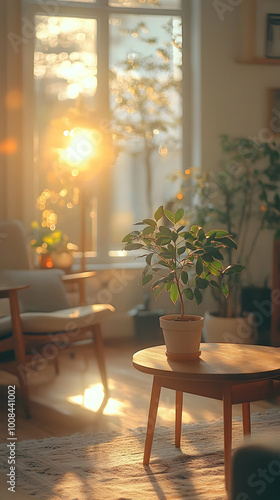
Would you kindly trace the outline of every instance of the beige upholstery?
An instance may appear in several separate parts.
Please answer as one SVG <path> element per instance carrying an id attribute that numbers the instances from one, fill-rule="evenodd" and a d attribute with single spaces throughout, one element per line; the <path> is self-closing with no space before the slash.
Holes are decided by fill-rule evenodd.
<path id="1" fill-rule="evenodd" d="M 32 341 L 38 350 L 38 343 L 42 345 L 42 350 L 52 342 L 58 345 L 58 340 L 62 334 L 67 335 L 67 345 L 86 339 L 91 339 L 96 348 L 97 358 L 105 393 L 107 396 L 108 390 L 101 330 L 101 323 L 106 316 L 115 310 L 110 304 L 97 304 L 75 307 L 71 307 L 62 281 L 63 271 L 57 269 L 37 270 L 28 269 L 28 264 L 27 250 L 24 232 L 22 225 L 16 221 L 0 223 L 0 235 L 2 235 L 2 244 L 0 243 L 0 290 L 9 287 L 21 287 L 17 292 L 17 296 L 12 300 L 17 314 L 12 314 L 13 322 L 10 316 L 0 317 L 0 352 L 5 352 L 12 349 L 17 353 L 15 342 L 20 344 L 21 360 L 17 364 L 17 375 L 25 374 L 26 370 L 22 368 L 26 363 L 24 353 L 32 352 Z M 25 400 L 26 413 L 29 414 L 27 385 L 29 380 L 20 381 Z M 9 297 L 9 292 L 5 295 L 3 291 L 2 297 Z M 55 358 L 56 370 L 58 370 L 57 359 Z M 75 274 L 75 282 L 80 276 Z M 25 290 L 22 285 L 29 285 Z M 84 273 L 83 278 L 90 273 Z M 16 324 L 16 336 L 14 329 Z"/>
<path id="2" fill-rule="evenodd" d="M 26 238 L 24 229 L 22 225 L 19 221 L 14 220 L 0 223 L 0 269 L 2 270 L 6 269 L 21 270 L 30 268 L 26 243 Z"/>

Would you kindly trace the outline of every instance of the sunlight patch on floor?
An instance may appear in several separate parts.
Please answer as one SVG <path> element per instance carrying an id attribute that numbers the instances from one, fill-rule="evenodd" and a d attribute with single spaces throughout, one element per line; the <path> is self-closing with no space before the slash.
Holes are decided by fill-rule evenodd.
<path id="1" fill-rule="evenodd" d="M 102 404 L 104 397 L 103 385 L 99 383 L 89 387 L 90 388 L 85 389 L 84 394 L 73 396 L 68 397 L 66 400 L 77 405 L 81 406 L 94 412 L 98 411 Z M 120 401 L 112 398 L 109 398 L 106 406 L 103 411 L 103 414 L 108 415 L 124 415 L 124 409 L 126 405 Z"/>
<path id="2" fill-rule="evenodd" d="M 158 414 L 161 419 L 171 423 L 175 422 L 175 409 L 173 408 L 168 408 L 163 406 L 159 406 L 158 413 Z M 182 422 L 185 423 L 189 423 L 194 421 L 194 420 L 190 413 L 187 412 L 183 410 L 182 415 Z"/>

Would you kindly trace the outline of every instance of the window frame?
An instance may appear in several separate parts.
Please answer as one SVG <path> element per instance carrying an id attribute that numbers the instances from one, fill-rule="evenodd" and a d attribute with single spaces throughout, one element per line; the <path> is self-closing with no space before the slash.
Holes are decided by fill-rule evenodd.
<path id="1" fill-rule="evenodd" d="M 97 51 L 98 99 L 103 103 L 102 112 L 105 119 L 109 117 L 109 17 L 113 14 L 123 15 L 127 14 L 155 16 L 174 16 L 181 17 L 182 21 L 183 47 L 182 70 L 182 133 L 184 138 L 182 148 L 182 169 L 189 165 L 191 160 L 191 134 L 187 134 L 185 130 L 190 130 L 191 114 L 190 90 L 191 86 L 190 73 L 191 62 L 188 54 L 190 37 L 189 32 L 191 0 L 182 0 L 180 9 L 157 9 L 141 7 L 115 7 L 108 5 L 108 0 L 96 0 L 96 3 L 50 1 L 49 4 L 44 5 L 42 0 L 22 0 L 23 12 L 23 22 L 28 26 L 34 26 L 35 15 L 42 15 L 97 19 Z M 37 195 L 35 182 L 36 158 L 34 158 L 34 117 L 35 109 L 33 63 L 35 37 L 30 35 L 24 45 L 23 56 L 23 90 L 24 96 L 23 123 L 28 123 L 28 127 L 23 127 L 23 142 L 24 146 L 23 155 L 24 173 L 23 188 L 25 193 L 24 204 L 25 223 L 28 228 L 36 213 L 36 199 Z M 128 255 L 124 257 L 109 256 L 109 243 L 107 226 L 106 222 L 110 216 L 107 208 L 110 197 L 110 183 L 103 177 L 101 184 L 102 195 L 99 200 L 97 246 L 97 256 L 86 256 L 87 269 L 121 264 L 126 265 L 131 262 L 134 267 L 132 255 Z M 76 264 L 81 260 L 77 257 Z M 102 58 L 100 56 L 102 46 Z"/>

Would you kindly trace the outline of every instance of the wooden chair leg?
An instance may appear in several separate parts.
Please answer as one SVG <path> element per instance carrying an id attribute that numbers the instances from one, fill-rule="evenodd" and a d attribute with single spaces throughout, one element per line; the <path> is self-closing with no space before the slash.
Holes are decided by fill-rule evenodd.
<path id="1" fill-rule="evenodd" d="M 181 433 L 182 416 L 183 396 L 183 392 L 179 391 L 176 391 L 176 396 L 175 425 L 175 446 L 179 448 L 180 447 Z"/>
<path id="2" fill-rule="evenodd" d="M 21 366 L 26 366 L 25 346 L 22 332 L 22 328 L 21 324 L 19 306 L 18 301 L 17 290 L 10 290 L 9 293 L 9 298 L 11 315 L 14 344 L 15 353 L 17 364 L 17 368 Z M 26 380 L 21 376 L 19 371 L 19 376 L 18 376 L 20 387 L 21 392 L 23 397 L 23 404 L 27 419 L 31 416 L 30 411 L 30 406 L 28 385 L 27 378 Z"/>
<path id="3" fill-rule="evenodd" d="M 154 377 L 151 395 L 150 405 L 148 418 L 146 438 L 144 451 L 144 455 L 143 464 L 145 465 L 149 465 L 149 463 L 151 452 L 153 439 L 156 420 L 161 388 L 157 380 L 157 377 Z"/>
<path id="4" fill-rule="evenodd" d="M 231 392 L 231 388 L 229 384 L 225 384 L 223 391 L 223 410 L 224 432 L 224 458 L 225 480 L 226 490 L 230 492 L 232 471 L 231 470 L 231 459 L 232 437 L 232 409 Z"/>
<path id="5" fill-rule="evenodd" d="M 105 362 L 104 346 L 103 344 L 102 333 L 100 324 L 97 324 L 93 326 L 93 337 L 95 341 L 95 345 L 97 360 L 100 372 L 103 385 L 104 389 L 104 394 L 107 395 L 109 391 L 108 386 L 107 376 Z"/>
<path id="6" fill-rule="evenodd" d="M 251 430 L 250 411 L 250 403 L 243 403 L 242 406 L 242 411 L 243 429 L 243 434 L 244 436 L 249 435 L 251 434 Z"/>

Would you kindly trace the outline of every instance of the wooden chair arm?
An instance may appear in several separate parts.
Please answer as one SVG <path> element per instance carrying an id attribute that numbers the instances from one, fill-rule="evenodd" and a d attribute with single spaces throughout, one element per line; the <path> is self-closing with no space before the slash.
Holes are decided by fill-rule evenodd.
<path id="1" fill-rule="evenodd" d="M 29 287 L 31 285 L 16 285 L 18 286 L 12 285 L 14 286 L 0 286 L 0 298 L 10 298 L 13 294 L 13 292 L 17 292 L 19 290 L 25 289 Z"/>
<path id="2" fill-rule="evenodd" d="M 66 274 L 62 276 L 62 281 L 70 283 L 73 282 L 78 282 L 79 280 L 88 278 L 92 277 L 96 274 L 93 270 L 92 272 L 88 271 L 90 272 L 85 272 L 69 274 Z"/>

